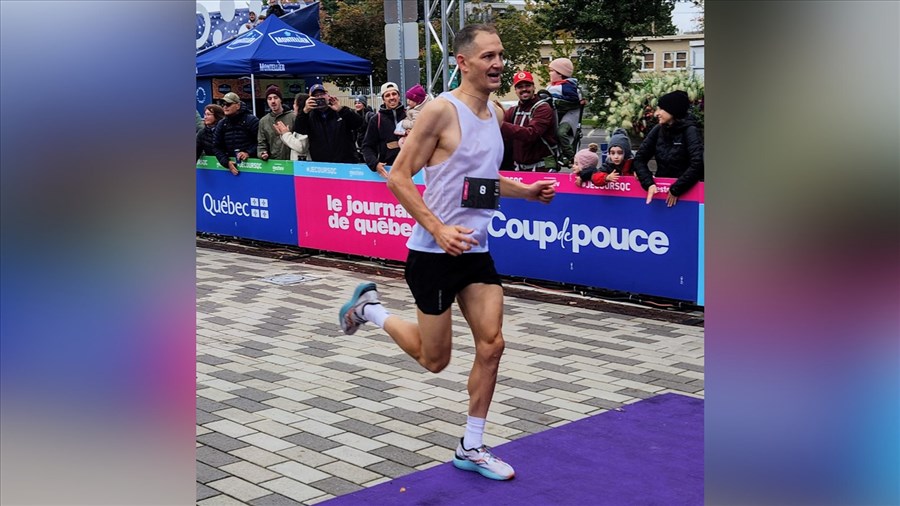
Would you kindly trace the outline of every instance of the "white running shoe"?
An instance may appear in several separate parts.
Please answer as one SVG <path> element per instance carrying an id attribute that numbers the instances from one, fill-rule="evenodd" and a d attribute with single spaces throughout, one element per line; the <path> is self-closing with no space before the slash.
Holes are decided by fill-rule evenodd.
<path id="1" fill-rule="evenodd" d="M 463 470 L 479 472 L 481 475 L 494 480 L 508 480 L 514 478 L 515 474 L 512 467 L 493 454 L 490 447 L 483 445 L 479 448 L 475 449 L 465 449 L 463 446 L 463 439 L 461 438 L 455 453 L 453 461 L 454 466 Z"/>
<path id="2" fill-rule="evenodd" d="M 368 282 L 359 284 L 355 290 L 350 300 L 342 306 L 339 312 L 339 320 L 342 330 L 349 335 L 355 333 L 360 326 L 368 321 L 363 314 L 363 310 L 366 305 L 373 304 L 380 304 L 375 283 Z"/>

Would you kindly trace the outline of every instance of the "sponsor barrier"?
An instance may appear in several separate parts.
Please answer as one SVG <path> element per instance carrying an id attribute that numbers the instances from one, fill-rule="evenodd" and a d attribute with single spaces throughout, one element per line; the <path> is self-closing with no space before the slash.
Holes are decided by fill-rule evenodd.
<path id="1" fill-rule="evenodd" d="M 544 178 L 556 181 L 557 197 L 548 205 L 516 199 L 501 198 L 500 205 L 489 225 L 490 248 L 500 274 L 676 299 L 704 305 L 703 288 L 703 182 L 697 185 L 669 209 L 665 202 L 671 179 L 657 178 L 658 193 L 649 205 L 645 203 L 646 193 L 635 178 L 624 177 L 602 187 L 577 188 L 572 174 L 554 174 L 503 172 L 505 176 L 528 183 Z M 387 188 L 386 181 L 363 165 L 250 160 L 237 178 L 218 165 L 212 156 L 198 161 L 198 230 L 340 253 L 402 261 L 407 257 L 406 243 L 415 222 Z M 420 192 L 425 192 L 422 172 L 414 178 Z M 292 183 L 284 175 L 294 175 Z"/>
<path id="2" fill-rule="evenodd" d="M 240 174 L 236 177 L 220 165 L 214 157 L 202 157 L 197 164 L 196 193 L 197 197 L 196 220 L 198 231 L 291 245 L 297 244 L 296 219 L 296 200 L 292 183 L 293 161 L 264 161 L 257 159 L 250 159 L 239 165 Z"/>

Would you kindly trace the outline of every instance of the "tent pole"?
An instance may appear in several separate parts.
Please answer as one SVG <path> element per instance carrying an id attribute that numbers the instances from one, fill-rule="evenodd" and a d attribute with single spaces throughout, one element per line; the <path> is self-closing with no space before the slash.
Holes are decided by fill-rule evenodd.
<path id="1" fill-rule="evenodd" d="M 370 73 L 369 78 L 369 83 L 370 87 L 369 100 L 374 100 L 374 91 L 372 75 Z"/>
<path id="2" fill-rule="evenodd" d="M 252 111 L 254 116 L 256 116 L 256 104 L 254 75 L 251 72 L 250 76 L 251 82 L 251 95 Z"/>

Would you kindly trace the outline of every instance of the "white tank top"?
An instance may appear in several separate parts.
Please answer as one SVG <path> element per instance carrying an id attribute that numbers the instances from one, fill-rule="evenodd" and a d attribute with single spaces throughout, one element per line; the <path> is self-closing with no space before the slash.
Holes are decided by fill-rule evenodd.
<path id="1" fill-rule="evenodd" d="M 423 167 L 426 189 L 423 196 L 426 206 L 446 225 L 460 225 L 475 230 L 470 236 L 478 241 L 478 246 L 474 246 L 466 253 L 488 252 L 488 226 L 495 209 L 483 209 L 461 206 L 465 178 L 469 177 L 498 180 L 504 149 L 503 142 L 493 104 L 488 103 L 490 118 L 481 120 L 468 107 L 449 92 L 445 92 L 437 97 L 447 100 L 455 106 L 461 132 L 460 144 L 446 160 L 434 166 Z M 431 234 L 416 222 L 407 244 L 408 249 L 424 252 L 444 253 Z"/>

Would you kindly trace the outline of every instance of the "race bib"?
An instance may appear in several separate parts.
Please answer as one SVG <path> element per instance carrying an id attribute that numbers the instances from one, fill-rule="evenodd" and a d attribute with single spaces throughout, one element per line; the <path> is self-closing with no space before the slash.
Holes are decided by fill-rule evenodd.
<path id="1" fill-rule="evenodd" d="M 462 193 L 461 207 L 485 209 L 497 209 L 499 205 L 500 190 L 499 179 L 492 179 L 474 178 L 466 177 L 464 181 L 464 187 Z"/>

